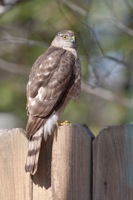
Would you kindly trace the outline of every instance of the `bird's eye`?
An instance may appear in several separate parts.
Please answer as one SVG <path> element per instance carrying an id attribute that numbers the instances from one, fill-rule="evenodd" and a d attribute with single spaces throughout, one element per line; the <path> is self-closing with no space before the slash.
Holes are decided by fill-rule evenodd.
<path id="1" fill-rule="evenodd" d="M 63 35 L 63 37 L 62 35 L 63 39 L 68 39 L 68 35 Z"/>

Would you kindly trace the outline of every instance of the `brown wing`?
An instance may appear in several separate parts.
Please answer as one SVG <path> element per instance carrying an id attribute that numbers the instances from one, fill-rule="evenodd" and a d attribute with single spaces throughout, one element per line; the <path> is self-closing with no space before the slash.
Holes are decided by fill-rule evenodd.
<path id="1" fill-rule="evenodd" d="M 31 72 L 27 86 L 27 109 L 30 116 L 34 116 L 32 118 L 37 119 L 35 120 L 30 120 L 30 122 L 27 126 L 27 134 L 30 135 L 34 134 L 41 126 L 44 120 L 48 118 L 53 111 L 59 109 L 62 105 L 70 88 L 73 83 L 75 79 L 74 72 L 73 68 L 75 64 L 75 58 L 73 54 L 71 52 L 64 50 L 60 48 L 50 47 L 47 52 L 40 57 L 39 58 L 35 63 L 32 68 Z"/>
<path id="2" fill-rule="evenodd" d="M 81 89 L 81 66 L 79 58 L 77 58 L 75 64 L 74 72 L 75 76 L 75 80 L 72 87 L 70 89 L 68 94 L 68 98 L 72 99 L 76 99 L 78 96 L 79 98 L 79 96 Z"/>

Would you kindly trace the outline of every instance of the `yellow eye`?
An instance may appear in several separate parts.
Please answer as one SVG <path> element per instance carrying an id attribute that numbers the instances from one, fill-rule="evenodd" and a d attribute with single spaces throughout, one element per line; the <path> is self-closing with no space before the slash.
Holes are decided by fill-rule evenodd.
<path id="1" fill-rule="evenodd" d="M 66 35 L 61 36 L 64 38 L 62 39 L 68 39 L 68 36 Z"/>

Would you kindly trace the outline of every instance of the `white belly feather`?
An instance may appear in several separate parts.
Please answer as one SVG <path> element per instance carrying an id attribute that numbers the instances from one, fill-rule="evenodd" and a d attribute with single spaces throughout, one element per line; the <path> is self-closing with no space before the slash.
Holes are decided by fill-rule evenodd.
<path id="1" fill-rule="evenodd" d="M 43 127 L 44 129 L 44 139 L 47 140 L 47 136 L 52 134 L 52 133 L 54 130 L 55 126 L 57 126 L 58 121 L 59 117 L 57 113 L 53 113 L 48 119 L 46 122 Z"/>

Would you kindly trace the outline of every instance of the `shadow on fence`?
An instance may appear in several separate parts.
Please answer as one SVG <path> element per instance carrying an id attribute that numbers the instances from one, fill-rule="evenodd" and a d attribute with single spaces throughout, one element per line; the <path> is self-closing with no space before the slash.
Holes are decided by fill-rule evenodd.
<path id="1" fill-rule="evenodd" d="M 47 142 L 43 141 L 39 161 L 39 165 L 37 173 L 33 176 L 25 173 L 24 168 L 27 152 L 27 139 L 23 136 L 24 131 L 22 129 L 4 130 L 0 130 L 0 200 L 44 200 L 42 199 L 50 200 L 133 200 L 133 125 L 117 126 L 108 127 L 102 130 L 95 139 L 93 135 L 89 129 L 84 125 L 75 124 L 65 125 L 66 126 L 59 127 L 57 137 L 49 137 Z"/>

